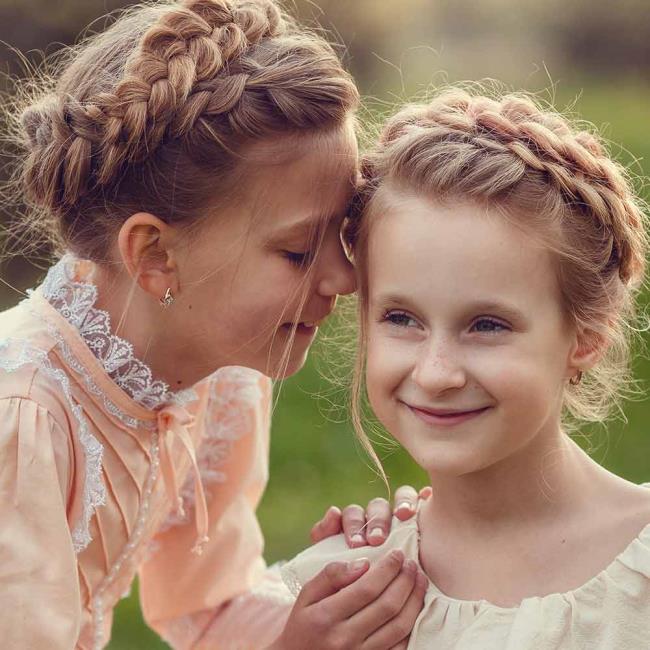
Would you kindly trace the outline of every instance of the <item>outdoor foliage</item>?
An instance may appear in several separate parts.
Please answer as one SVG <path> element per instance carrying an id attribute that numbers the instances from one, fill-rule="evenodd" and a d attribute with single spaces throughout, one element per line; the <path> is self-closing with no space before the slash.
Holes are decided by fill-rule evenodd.
<path id="1" fill-rule="evenodd" d="M 361 112 L 360 126 L 368 133 L 377 117 L 399 102 L 451 80 L 498 78 L 518 90 L 542 91 L 542 96 L 563 110 L 574 111 L 604 130 L 606 137 L 621 145 L 612 147 L 617 157 L 632 166 L 647 201 L 650 197 L 641 177 L 650 172 L 650 133 L 648 126 L 650 99 L 650 7 L 646 0 L 623 0 L 618 3 L 594 3 L 587 0 L 551 1 L 486 0 L 480 3 L 463 0 L 354 0 L 319 0 L 319 9 L 309 0 L 297 0 L 289 4 L 305 19 L 316 19 L 345 44 L 345 57 L 365 94 L 372 97 L 371 110 Z M 297 376 L 282 383 L 274 419 L 271 456 L 271 480 L 258 515 L 267 539 L 266 556 L 270 563 L 290 556 L 308 544 L 309 529 L 330 504 L 364 503 L 374 496 L 385 496 L 385 488 L 356 443 L 346 416 L 345 392 L 325 379 L 317 367 L 336 354 L 346 355 L 332 342 L 318 345 L 307 367 Z M 51 54 L 61 43 L 72 44 L 85 25 L 93 21 L 95 31 L 103 26 L 105 12 L 129 4 L 112 0 L 63 0 L 53 3 L 48 0 L 0 0 L 0 40 L 8 44 L 0 50 L 0 71 L 7 75 L 21 74 L 22 67 L 8 45 L 20 49 L 32 63 L 40 61 L 39 49 Z M 626 406 L 627 424 L 619 420 L 608 427 L 592 427 L 580 441 L 607 467 L 632 481 L 650 481 L 650 406 L 643 396 Z M 135 585 L 132 595 L 118 606 L 110 650 L 167 648 L 141 621 Z M 421 486 L 426 477 L 398 447 L 388 449 L 384 442 L 379 449 L 393 489 L 404 482 Z M 1 278 L 22 290 L 34 284 L 40 272 L 18 258 L 4 265 Z M 650 364 L 641 348 L 634 366 L 644 393 L 650 375 Z M 2 308 L 18 302 L 19 294 L 4 286 L 0 292 Z M 0 90 L 11 91 L 8 77 L 0 81 Z"/>

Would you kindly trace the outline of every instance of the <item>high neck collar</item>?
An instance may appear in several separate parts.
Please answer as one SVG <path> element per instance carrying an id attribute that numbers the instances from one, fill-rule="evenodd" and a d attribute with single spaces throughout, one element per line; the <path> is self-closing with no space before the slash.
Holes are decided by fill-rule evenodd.
<path id="1" fill-rule="evenodd" d="M 164 404 L 172 402 L 184 404 L 197 398 L 192 388 L 174 392 L 169 390 L 168 384 L 161 380 L 154 379 L 151 370 L 146 364 L 135 357 L 132 344 L 112 332 L 110 314 L 94 306 L 98 297 L 98 288 L 93 282 L 95 264 L 88 260 L 79 259 L 69 252 L 50 268 L 41 287 L 42 295 L 64 318 L 76 328 L 84 341 L 112 380 L 136 402 L 148 409 L 155 409 Z"/>

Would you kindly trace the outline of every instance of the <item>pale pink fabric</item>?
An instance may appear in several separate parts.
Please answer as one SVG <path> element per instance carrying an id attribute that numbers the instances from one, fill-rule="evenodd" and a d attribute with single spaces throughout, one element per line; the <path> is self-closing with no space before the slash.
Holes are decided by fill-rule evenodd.
<path id="1" fill-rule="evenodd" d="M 267 481 L 271 382 L 259 373 L 244 368 L 223 368 L 185 393 L 175 394 L 151 377 L 147 367 L 131 356 L 129 344 L 111 335 L 105 313 L 93 309 L 92 265 L 67 256 L 51 269 L 44 284 L 19 305 L 0 314 L 0 645 L 4 650 L 97 650 L 109 641 L 113 606 L 128 590 L 138 571 L 144 619 L 176 649 L 261 649 L 272 643 L 282 628 L 293 600 L 275 573 L 267 569 L 262 557 L 263 539 L 254 513 Z"/>

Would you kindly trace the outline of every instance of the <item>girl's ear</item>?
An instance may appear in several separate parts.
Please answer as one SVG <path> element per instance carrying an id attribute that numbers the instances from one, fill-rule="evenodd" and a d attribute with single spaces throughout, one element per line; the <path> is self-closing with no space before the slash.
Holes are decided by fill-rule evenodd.
<path id="1" fill-rule="evenodd" d="M 124 264 L 129 274 L 144 291 L 159 299 L 163 296 L 169 287 L 174 295 L 178 292 L 179 285 L 178 270 L 173 247 L 175 240 L 175 229 L 150 213 L 135 213 L 126 220 L 120 229 L 118 236 L 118 248 Z"/>
<path id="2" fill-rule="evenodd" d="M 580 371 L 586 371 L 594 367 L 606 353 L 608 345 L 606 341 L 602 335 L 592 330 L 582 329 L 576 333 L 575 340 L 569 354 L 567 365 L 567 370 L 569 378 L 573 377 Z"/>

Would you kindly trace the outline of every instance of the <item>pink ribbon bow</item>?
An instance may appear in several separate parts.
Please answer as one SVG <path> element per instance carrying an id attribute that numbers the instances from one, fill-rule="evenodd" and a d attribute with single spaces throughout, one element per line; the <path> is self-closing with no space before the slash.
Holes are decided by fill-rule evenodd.
<path id="1" fill-rule="evenodd" d="M 157 420 L 160 443 L 160 459 L 161 469 L 166 490 L 171 503 L 175 505 L 176 511 L 179 516 L 185 516 L 182 499 L 179 494 L 174 464 L 172 460 L 170 450 L 176 437 L 180 440 L 191 461 L 194 476 L 195 498 L 195 523 L 197 534 L 197 539 L 191 552 L 200 555 L 204 546 L 209 540 L 208 533 L 208 514 L 206 500 L 194 447 L 187 428 L 194 422 L 194 417 L 182 407 L 176 404 L 172 404 L 164 407 L 158 411 Z"/>

